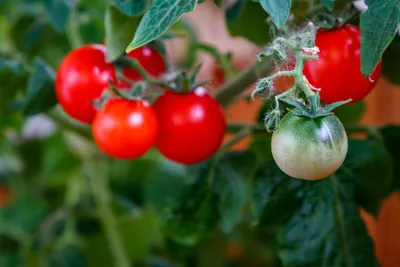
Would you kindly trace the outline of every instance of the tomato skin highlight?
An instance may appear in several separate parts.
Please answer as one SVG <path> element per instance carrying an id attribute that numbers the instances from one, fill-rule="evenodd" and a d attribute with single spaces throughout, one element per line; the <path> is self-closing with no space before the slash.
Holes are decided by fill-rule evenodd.
<path id="1" fill-rule="evenodd" d="M 317 180 L 327 177 L 335 172 L 342 164 L 346 156 L 348 148 L 348 139 L 344 127 L 338 118 L 333 115 L 321 118 L 314 119 L 301 117 L 288 113 L 281 121 L 278 129 L 272 134 L 272 152 L 274 160 L 280 169 L 288 175 L 296 178 L 308 180 Z"/>
<path id="2" fill-rule="evenodd" d="M 127 57 L 131 59 L 135 59 L 139 62 L 142 67 L 149 75 L 153 77 L 158 78 L 165 74 L 167 71 L 167 69 L 165 61 L 161 54 L 155 49 L 147 45 L 135 49 L 128 53 Z M 123 70 L 124 76 L 134 81 L 139 81 L 143 79 L 137 70 L 127 68 Z"/>
<path id="3" fill-rule="evenodd" d="M 220 105 L 204 88 L 200 87 L 189 93 L 179 93 L 168 91 L 157 99 L 154 106 L 159 122 L 159 133 L 156 146 L 163 155 L 173 161 L 184 164 L 194 164 L 205 160 L 210 157 L 218 150 L 222 143 L 226 128 L 225 118 Z"/>
<path id="4" fill-rule="evenodd" d="M 97 145 L 107 154 L 112 157 L 120 159 L 131 159 L 140 157 L 148 151 L 154 144 L 157 138 L 157 119 L 156 114 L 150 104 L 146 101 L 118 99 L 111 99 L 106 102 L 104 109 L 98 111 L 93 122 L 92 130 L 94 139 Z"/>
<path id="5" fill-rule="evenodd" d="M 109 86 L 109 80 L 116 81 L 115 70 L 112 64 L 106 63 L 105 58 L 106 49 L 104 45 L 85 45 L 73 50 L 68 54 L 64 58 L 59 66 L 56 74 L 55 89 L 58 102 L 66 113 L 73 118 L 81 122 L 89 124 L 93 121 L 96 111 L 92 101 L 98 99 L 106 88 Z"/>
<path id="6" fill-rule="evenodd" d="M 316 87 L 321 89 L 320 94 L 322 102 L 330 103 L 352 99 L 351 103 L 356 102 L 366 97 L 372 90 L 379 79 L 382 66 L 381 60 L 371 75 L 372 82 L 363 76 L 360 69 L 360 46 L 361 34 L 360 29 L 356 26 L 350 25 L 346 25 L 341 28 L 329 31 L 320 29 L 317 32 L 315 43 L 319 47 L 320 51 L 318 60 L 313 60 L 306 62 L 303 73 L 311 84 Z"/>

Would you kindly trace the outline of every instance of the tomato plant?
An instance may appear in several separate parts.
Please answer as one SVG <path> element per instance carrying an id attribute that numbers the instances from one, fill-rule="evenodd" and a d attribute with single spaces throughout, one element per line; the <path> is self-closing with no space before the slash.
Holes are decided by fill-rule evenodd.
<path id="1" fill-rule="evenodd" d="M 361 33 L 359 27 L 352 25 L 346 25 L 338 29 L 330 30 L 318 30 L 315 41 L 316 46 L 320 49 L 319 59 L 307 62 L 304 69 L 304 73 L 311 84 L 316 87 L 321 89 L 321 100 L 326 103 L 331 103 L 348 99 L 352 99 L 351 103 L 359 101 L 366 97 L 372 90 L 379 79 L 382 66 L 382 62 L 379 62 L 374 71 L 369 78 L 364 77 L 361 72 L 360 63 L 360 49 Z"/>
<path id="2" fill-rule="evenodd" d="M 160 152 L 168 158 L 179 163 L 190 164 L 201 162 L 212 156 L 219 148 L 222 142 L 225 132 L 225 121 L 222 109 L 218 102 L 210 95 L 206 92 L 205 88 L 200 87 L 189 93 L 179 93 L 168 91 L 157 99 L 154 106 L 159 122 L 159 133 L 156 145 Z"/>
<path id="3" fill-rule="evenodd" d="M 148 102 L 143 101 L 116 99 L 106 101 L 104 109 L 98 111 L 93 122 L 93 137 L 98 146 L 107 154 L 113 157 L 123 159 L 130 159 L 139 157 L 146 153 L 154 144 L 157 136 L 157 119 L 154 111 Z"/>
<path id="4" fill-rule="evenodd" d="M 105 58 L 105 46 L 101 45 L 86 45 L 79 48 L 72 50 L 62 61 L 57 70 L 55 86 L 58 101 L 66 113 L 78 120 L 85 123 L 92 123 L 96 112 L 93 102 L 101 97 L 104 90 L 108 88 L 110 79 L 115 82 L 115 70 L 112 64 L 106 63 Z"/>
<path id="5" fill-rule="evenodd" d="M 283 118 L 277 131 L 274 132 L 272 138 L 272 154 L 275 161 L 282 171 L 291 176 L 309 180 L 315 180 L 327 177 L 337 171 L 344 161 L 348 149 L 347 136 L 344 127 L 336 117 L 330 116 L 314 119 L 298 117 L 290 113 Z"/>
<path id="6" fill-rule="evenodd" d="M 45 1 L 0 1 L 0 267 L 32 266 L 117 267 L 147 266 L 152 267 L 247 267 L 251 266 L 286 267 L 393 267 L 400 257 L 386 240 L 400 239 L 389 221 L 396 216 L 380 216 L 383 201 L 393 201 L 400 188 L 399 124 L 396 78 L 400 55 L 398 29 L 400 19 L 398 0 L 372 1 L 354 1 L 247 0 L 225 1 L 181 0 Z M 377 83 L 380 77 L 386 79 L 366 101 L 362 101 Z M 394 201 L 384 207 L 394 215 L 400 210 Z M 366 213 L 380 220 L 378 226 L 365 219 Z M 262 109 L 254 99 L 265 101 Z M 383 235 L 376 244 L 376 233 Z"/>

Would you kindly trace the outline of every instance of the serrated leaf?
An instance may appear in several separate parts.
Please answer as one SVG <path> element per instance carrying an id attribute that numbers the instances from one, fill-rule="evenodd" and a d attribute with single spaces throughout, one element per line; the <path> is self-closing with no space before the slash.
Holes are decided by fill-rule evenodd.
<path id="1" fill-rule="evenodd" d="M 350 140 L 347 157 L 337 175 L 344 179 L 347 179 L 356 185 L 355 192 L 355 196 L 357 201 L 366 211 L 375 216 L 377 216 L 382 202 L 392 191 L 393 173 L 393 163 L 392 158 L 382 143 L 372 140 Z"/>
<path id="2" fill-rule="evenodd" d="M 333 11 L 335 2 L 335 0 L 322 0 L 322 2 L 325 7 L 326 8 L 330 11 Z"/>
<path id="3" fill-rule="evenodd" d="M 141 17 L 139 16 L 130 16 L 123 13 L 113 6 L 109 6 L 106 12 L 105 19 L 106 45 L 107 46 L 106 59 L 108 62 L 112 62 L 122 56 L 125 50 L 136 30 L 139 25 Z"/>
<path id="4" fill-rule="evenodd" d="M 375 267 L 380 266 L 374 256 L 374 249 L 372 241 L 368 234 L 367 230 L 359 213 L 359 208 L 354 199 L 352 187 L 342 181 L 334 175 L 323 180 L 315 182 L 305 182 L 304 195 L 301 201 L 301 206 L 280 233 L 278 240 L 280 248 L 279 251 L 279 256 L 284 266 L 290 267 L 292 266 L 301 267 L 306 266 L 353 267 L 359 266 L 370 267 Z"/>
<path id="5" fill-rule="evenodd" d="M 302 181 L 290 177 L 283 173 L 276 165 L 272 159 L 261 161 L 253 179 L 252 196 L 252 210 L 259 222 L 260 227 L 268 227 L 274 224 L 285 222 L 289 218 L 290 218 L 299 207 L 298 192 L 301 189 Z"/>
<path id="6" fill-rule="evenodd" d="M 252 1 L 240 0 L 237 3 L 228 9 L 225 14 L 229 31 L 232 36 L 241 36 L 258 45 L 266 45 L 270 39 L 270 29 L 266 21 L 269 16 L 260 8 L 259 4 Z M 254 27 L 255 24 L 258 27 Z"/>
<path id="7" fill-rule="evenodd" d="M 144 45 L 154 40 L 169 29 L 174 23 L 180 19 L 182 15 L 195 9 L 197 0 L 153 0 L 151 6 L 144 15 L 137 29 L 134 37 L 132 41 L 126 49 L 126 52 L 130 52 L 132 50 L 136 48 Z"/>
<path id="8" fill-rule="evenodd" d="M 45 3 L 48 15 L 51 23 L 55 30 L 60 33 L 63 33 L 65 30 L 69 15 L 69 14 L 75 3 L 75 1 L 65 0 L 46 0 Z"/>
<path id="9" fill-rule="evenodd" d="M 361 41 L 361 71 L 364 76 L 369 76 L 374 70 L 379 61 L 382 57 L 383 53 L 395 36 L 400 20 L 400 0 L 387 0 L 384 5 L 380 0 L 366 0 L 366 4 L 368 5 L 368 9 L 360 15 Z"/>
<path id="10" fill-rule="evenodd" d="M 37 114 L 48 110 L 53 107 L 57 104 L 57 99 L 55 94 L 54 85 L 54 71 L 42 61 L 39 59 L 34 60 L 34 69 L 29 78 L 27 88 L 25 99 L 23 102 L 23 113 L 25 116 L 29 116 Z"/>
<path id="11" fill-rule="evenodd" d="M 128 0 L 130 1 L 124 0 L 111 0 L 111 3 L 115 5 L 116 8 L 127 15 L 134 16 L 136 16 L 144 13 L 149 6 L 150 6 L 151 0 Z"/>
<path id="12" fill-rule="evenodd" d="M 260 3 L 264 10 L 271 16 L 273 21 L 277 28 L 281 28 L 286 22 L 289 16 L 290 12 L 291 4 L 291 0 L 261 0 Z"/>

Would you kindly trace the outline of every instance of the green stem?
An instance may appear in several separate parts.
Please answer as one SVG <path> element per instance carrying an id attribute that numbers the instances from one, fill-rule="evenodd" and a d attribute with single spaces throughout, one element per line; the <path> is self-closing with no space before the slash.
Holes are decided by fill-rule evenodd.
<path id="1" fill-rule="evenodd" d="M 280 99 L 289 95 L 293 93 L 297 90 L 297 87 L 295 86 L 290 89 L 280 94 L 275 96 L 275 105 L 276 103 L 275 109 L 279 110 L 279 99 Z"/>
<path id="2" fill-rule="evenodd" d="M 127 254 L 124 247 L 123 242 L 118 231 L 118 226 L 117 221 L 113 212 L 111 208 L 111 195 L 108 188 L 108 180 L 103 168 L 101 162 L 95 159 L 91 159 L 88 164 L 90 176 L 89 178 L 94 198 L 97 204 L 98 213 L 102 222 L 105 233 L 108 240 L 109 248 L 111 251 L 115 262 L 114 266 L 123 267 L 131 267 L 132 265 L 130 262 Z"/>
<path id="3" fill-rule="evenodd" d="M 220 102 L 222 106 L 226 107 L 230 105 L 237 97 L 239 95 L 258 79 L 259 79 L 265 76 L 273 70 L 273 60 L 266 60 L 261 62 L 257 62 L 248 68 L 242 71 L 231 80 L 226 83 L 218 92 L 216 95 L 216 99 Z"/>
<path id="4" fill-rule="evenodd" d="M 76 133 L 87 139 L 92 139 L 92 134 L 90 130 L 90 128 L 84 126 L 76 125 L 73 123 L 68 119 L 63 116 L 58 112 L 55 110 L 53 110 L 45 114 L 54 121 L 57 125 L 66 130 L 68 130 Z"/>

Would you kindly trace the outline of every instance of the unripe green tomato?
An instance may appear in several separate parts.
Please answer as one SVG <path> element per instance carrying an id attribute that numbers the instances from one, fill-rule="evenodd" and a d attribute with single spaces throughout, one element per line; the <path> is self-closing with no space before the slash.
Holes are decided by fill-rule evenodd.
<path id="1" fill-rule="evenodd" d="M 288 175 L 296 178 L 308 180 L 317 180 L 327 177 L 335 172 L 342 164 L 346 156 L 348 148 L 348 139 L 344 127 L 338 118 L 334 115 L 313 119 L 305 117 L 299 117 L 289 112 L 280 122 L 279 128 L 272 134 L 272 152 L 274 160 L 280 169 Z"/>

